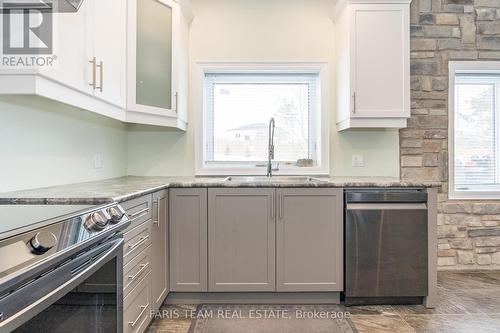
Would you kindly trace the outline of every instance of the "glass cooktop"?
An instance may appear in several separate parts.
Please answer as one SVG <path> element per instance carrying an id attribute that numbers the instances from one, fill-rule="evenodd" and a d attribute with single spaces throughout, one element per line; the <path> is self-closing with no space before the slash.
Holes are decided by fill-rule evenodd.
<path id="1" fill-rule="evenodd" d="M 19 230 L 20 232 L 27 231 L 29 227 L 40 223 L 53 221 L 57 222 L 58 219 L 71 214 L 77 215 L 78 212 L 90 209 L 97 206 L 93 205 L 20 205 L 0 205 L 0 239 L 3 239 L 2 234 L 14 232 L 15 230 Z"/>

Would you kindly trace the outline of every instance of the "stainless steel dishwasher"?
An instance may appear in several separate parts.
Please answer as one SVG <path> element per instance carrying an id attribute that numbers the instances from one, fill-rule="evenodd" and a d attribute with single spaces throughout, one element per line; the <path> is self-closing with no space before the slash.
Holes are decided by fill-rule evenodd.
<path id="1" fill-rule="evenodd" d="M 345 301 L 346 305 L 365 304 L 408 304 L 421 303 L 428 291 L 427 260 L 428 255 L 427 220 L 427 192 L 423 189 L 406 189 L 388 188 L 386 189 L 346 189 L 345 194 Z"/>

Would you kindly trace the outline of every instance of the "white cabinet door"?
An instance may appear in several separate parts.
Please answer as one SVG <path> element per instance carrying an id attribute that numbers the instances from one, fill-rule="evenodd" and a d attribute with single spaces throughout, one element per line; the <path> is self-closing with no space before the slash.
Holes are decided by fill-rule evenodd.
<path id="1" fill-rule="evenodd" d="M 409 71 L 409 6 L 405 4 L 360 4 L 351 6 L 351 52 L 352 58 L 351 73 L 351 117 L 368 117 L 375 118 L 398 117 L 409 117 L 410 102 Z"/>
<path id="2" fill-rule="evenodd" d="M 126 97 L 125 83 L 126 77 L 126 4 L 121 0 L 86 0 L 76 13 L 56 13 L 55 16 L 56 60 L 54 68 L 41 70 L 40 73 L 62 84 L 99 98 L 119 107 L 125 107 Z M 95 56 L 96 69 L 91 62 Z"/>
<path id="3" fill-rule="evenodd" d="M 179 119 L 187 123 L 189 82 L 189 30 L 190 18 L 186 17 L 184 12 L 178 15 L 178 19 L 180 20 L 178 37 L 174 36 L 174 42 L 175 44 L 173 62 L 174 66 L 173 79 L 173 87 L 176 100 L 175 110 Z"/>
<path id="4" fill-rule="evenodd" d="M 40 74 L 48 77 L 59 83 L 92 95 L 92 90 L 89 85 L 90 81 L 89 60 L 88 48 L 89 36 L 88 22 L 92 14 L 93 0 L 88 1 L 84 1 L 77 12 L 67 13 L 58 13 L 54 14 L 54 32 L 55 46 L 54 53 L 56 57 L 53 68 L 40 70 Z"/>
<path id="5" fill-rule="evenodd" d="M 96 79 L 94 93 L 96 97 L 101 98 L 114 105 L 125 107 L 126 100 L 125 91 L 126 69 L 126 3 L 122 0 L 92 0 L 90 5 L 92 5 L 92 14 L 89 21 L 89 27 L 91 40 L 89 43 L 89 54 L 96 59 L 95 78 Z M 93 64 L 87 67 L 89 71 L 91 83 L 93 80 Z"/>
<path id="6" fill-rule="evenodd" d="M 128 80 L 128 101 L 127 110 L 176 117 L 176 113 L 178 101 L 178 93 L 177 89 L 178 81 L 178 70 L 176 62 L 180 54 L 175 50 L 180 41 L 180 31 L 181 13 L 179 4 L 172 0 L 129 0 L 128 17 Z"/>

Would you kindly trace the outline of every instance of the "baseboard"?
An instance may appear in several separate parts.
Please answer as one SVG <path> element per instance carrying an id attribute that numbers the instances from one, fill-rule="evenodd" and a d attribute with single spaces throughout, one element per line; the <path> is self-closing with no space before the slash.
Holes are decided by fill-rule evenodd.
<path id="1" fill-rule="evenodd" d="M 172 292 L 167 297 L 165 304 L 340 304 L 340 292 L 335 292 L 256 292 L 240 293 L 228 292 L 206 293 Z"/>

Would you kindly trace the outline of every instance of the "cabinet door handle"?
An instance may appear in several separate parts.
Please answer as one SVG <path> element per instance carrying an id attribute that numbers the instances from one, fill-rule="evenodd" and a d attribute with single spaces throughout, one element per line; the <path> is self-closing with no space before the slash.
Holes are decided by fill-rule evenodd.
<path id="1" fill-rule="evenodd" d="M 270 198 L 270 203 L 271 207 L 270 211 L 271 211 L 270 213 L 271 219 L 274 219 L 275 203 L 275 199 L 274 192 L 272 192 Z"/>
<path id="2" fill-rule="evenodd" d="M 175 105 L 174 103 L 175 107 L 173 111 L 177 113 L 178 111 L 178 92 L 175 92 L 174 97 Z"/>
<path id="3" fill-rule="evenodd" d="M 283 216 L 282 211 L 283 201 L 283 197 L 282 193 L 278 193 L 278 212 L 279 216 L 278 214 L 279 219 L 282 219 Z"/>
<path id="4" fill-rule="evenodd" d="M 160 198 L 158 198 L 155 203 L 157 207 L 157 215 L 156 220 L 157 221 L 153 220 L 153 224 L 157 225 L 158 227 L 160 224 Z"/>
<path id="5" fill-rule="evenodd" d="M 95 65 L 96 68 L 100 68 L 99 69 L 100 76 L 99 74 L 100 85 L 98 86 L 95 85 L 95 77 L 94 80 L 94 89 L 99 89 L 101 93 L 102 91 L 103 93 L 103 80 L 104 74 L 103 61 L 100 61 L 99 65 Z"/>
<path id="6" fill-rule="evenodd" d="M 352 97 L 353 101 L 352 105 L 353 105 L 352 109 L 352 113 L 355 114 L 356 112 L 356 97 L 355 92 L 353 92 Z"/>
<path id="7" fill-rule="evenodd" d="M 134 321 L 130 322 L 128 322 L 131 327 L 135 327 L 135 326 L 142 316 L 147 308 L 149 307 L 149 303 L 145 304 L 147 305 L 143 305 L 139 307 L 142 309 L 138 316 Z"/>
<path id="8" fill-rule="evenodd" d="M 97 65 L 96 61 L 96 57 L 93 57 L 90 61 L 89 59 L 89 63 L 92 64 L 92 82 L 88 84 L 93 88 L 94 91 L 96 88 L 96 69 Z"/>

